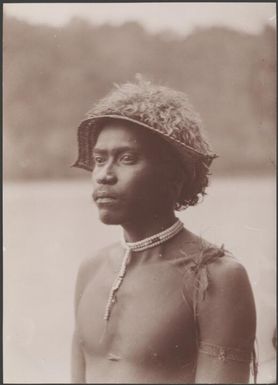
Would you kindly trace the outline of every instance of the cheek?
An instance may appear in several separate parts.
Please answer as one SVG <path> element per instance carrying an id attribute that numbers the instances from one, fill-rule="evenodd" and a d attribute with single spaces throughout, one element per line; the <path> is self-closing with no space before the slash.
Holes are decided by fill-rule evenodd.
<path id="1" fill-rule="evenodd" d="M 147 183 L 148 184 L 151 179 L 152 175 L 152 172 L 146 168 L 142 167 L 131 167 L 124 169 L 120 170 L 119 174 L 119 181 L 122 185 L 124 189 L 125 188 L 129 191 L 131 190 L 136 192 L 137 189 L 143 190 Z"/>
<path id="2" fill-rule="evenodd" d="M 146 200 L 148 198 L 150 199 L 153 195 L 157 194 L 159 190 L 159 186 L 157 176 L 152 170 L 146 169 L 136 169 L 128 173 L 122 175 L 123 186 L 127 187 L 126 188 L 126 193 L 128 192 L 131 198 L 133 197 L 137 200 L 138 198 L 142 200 L 142 199 Z"/>
<path id="3" fill-rule="evenodd" d="M 96 174 L 95 167 L 91 173 L 91 180 L 94 188 L 97 184 L 96 181 Z"/>

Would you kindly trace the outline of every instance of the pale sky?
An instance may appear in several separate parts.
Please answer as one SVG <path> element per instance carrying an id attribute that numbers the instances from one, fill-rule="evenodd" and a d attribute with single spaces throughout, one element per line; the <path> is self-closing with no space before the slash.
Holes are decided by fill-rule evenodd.
<path id="1" fill-rule="evenodd" d="M 139 21 L 149 32 L 157 32 L 164 29 L 171 29 L 184 35 L 190 32 L 196 27 L 203 27 L 215 25 L 227 26 L 247 32 L 252 33 L 260 32 L 265 24 L 276 26 L 276 3 L 211 3 L 177 3 L 173 2 L 161 3 L 117 3 L 112 3 L 32 3 L 4 4 L 4 13 L 34 23 L 43 23 L 58 26 L 63 25 L 69 21 L 72 17 L 78 16 L 89 20 L 98 25 L 107 22 L 114 25 L 119 25 L 126 21 Z"/>

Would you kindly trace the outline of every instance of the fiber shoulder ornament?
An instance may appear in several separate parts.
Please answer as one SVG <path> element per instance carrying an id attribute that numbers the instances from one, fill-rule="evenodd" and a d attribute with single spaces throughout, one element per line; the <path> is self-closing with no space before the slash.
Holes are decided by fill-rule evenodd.
<path id="1" fill-rule="evenodd" d="M 152 131 L 158 134 L 174 146 L 184 162 L 188 164 L 188 161 L 201 161 L 208 169 L 213 159 L 217 156 L 210 151 L 209 145 L 205 138 L 200 118 L 194 111 L 186 95 L 182 92 L 176 91 L 164 86 L 157 86 L 137 75 L 135 83 L 126 83 L 122 85 L 115 85 L 115 88 L 105 97 L 98 102 L 87 114 L 87 118 L 82 121 L 78 129 L 78 136 L 79 152 L 77 161 L 72 166 L 89 170 L 93 170 L 93 161 L 91 155 L 96 138 L 96 129 L 99 123 L 105 119 L 121 119 L 135 123 Z"/>

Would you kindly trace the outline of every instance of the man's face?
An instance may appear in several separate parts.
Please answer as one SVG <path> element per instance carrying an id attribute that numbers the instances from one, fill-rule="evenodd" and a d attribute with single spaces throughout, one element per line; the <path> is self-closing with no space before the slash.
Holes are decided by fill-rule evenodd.
<path id="1" fill-rule="evenodd" d="M 172 198 L 167 190 L 165 178 L 162 174 L 162 166 L 158 149 L 153 140 L 144 130 L 139 127 L 116 121 L 112 121 L 104 126 L 98 136 L 93 152 L 93 156 L 95 165 L 92 173 L 93 187 L 93 197 L 99 210 L 100 219 L 104 223 L 109 224 L 144 223 L 150 216 L 154 216 L 166 210 L 173 210 L 173 205 Z"/>

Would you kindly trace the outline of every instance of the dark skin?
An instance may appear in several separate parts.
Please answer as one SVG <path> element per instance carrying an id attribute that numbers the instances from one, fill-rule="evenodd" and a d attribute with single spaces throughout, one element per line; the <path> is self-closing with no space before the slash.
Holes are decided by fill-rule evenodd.
<path id="1" fill-rule="evenodd" d="M 95 166 L 92 176 L 95 199 L 98 193 L 115 196 L 115 204 L 96 200 L 101 221 L 108 224 L 120 224 L 124 229 L 127 241 L 136 241 L 158 232 L 170 226 L 175 221 L 174 206 L 179 190 L 178 178 L 176 175 L 176 184 L 173 180 L 175 176 L 173 177 L 174 161 L 162 154 L 166 149 L 163 142 L 158 146 L 153 135 L 146 135 L 145 130 L 138 130 L 136 126 L 129 125 L 126 132 L 122 123 L 113 123 L 110 129 L 107 125 L 99 136 L 93 152 Z M 165 178 L 166 172 L 170 177 Z M 163 177 L 164 183 L 160 185 Z"/>
<path id="2" fill-rule="evenodd" d="M 186 229 L 173 240 L 148 250 L 140 252 L 131 260 L 105 333 L 103 316 L 110 289 L 119 271 L 124 253 L 122 246 L 118 244 L 110 246 L 84 262 L 80 268 L 77 280 L 75 303 L 76 325 L 72 348 L 72 382 L 88 383 L 248 383 L 250 364 L 233 361 L 221 362 L 216 358 L 203 353 L 196 354 L 195 327 L 190 307 L 183 302 L 180 293 L 183 276 L 173 265 L 187 255 L 193 256 L 198 254 L 204 241 Z M 92 176 L 95 201 L 98 207 L 100 220 L 107 224 L 118 224 L 122 226 L 125 239 L 132 242 L 140 240 L 159 232 L 172 225 L 175 221 L 174 206 L 181 190 L 181 183 L 170 159 L 161 157 L 165 147 L 136 127 L 115 121 L 106 124 L 100 132 L 94 150 L 95 167 Z M 198 324 L 202 341 L 220 345 L 248 348 L 255 333 L 255 309 L 252 293 L 247 275 L 243 267 L 233 259 L 225 256 L 208 267 L 211 280 L 211 289 L 199 309 Z M 165 164 L 161 168 L 161 158 Z M 194 368 L 193 360 L 197 361 Z"/>

